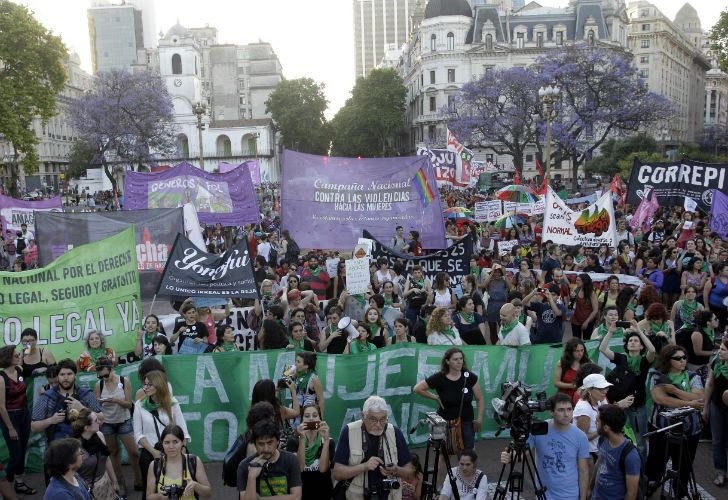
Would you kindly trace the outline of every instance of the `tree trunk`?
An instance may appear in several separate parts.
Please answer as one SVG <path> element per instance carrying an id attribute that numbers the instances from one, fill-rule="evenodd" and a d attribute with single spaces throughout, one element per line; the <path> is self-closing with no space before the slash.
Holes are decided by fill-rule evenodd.
<path id="1" fill-rule="evenodd" d="M 521 150 L 518 155 L 513 155 L 513 164 L 516 171 L 516 174 L 521 177 L 522 182 L 524 181 L 523 176 L 523 168 L 524 164 L 523 157 L 523 153 Z"/>
<path id="2" fill-rule="evenodd" d="M 105 174 L 110 181 L 112 186 L 112 193 L 116 193 L 117 192 L 117 188 L 116 181 L 112 173 L 109 169 L 108 165 L 105 160 L 106 159 L 102 159 L 102 163 L 104 171 Z"/>
<path id="3" fill-rule="evenodd" d="M 14 148 L 12 164 L 11 163 L 10 174 L 11 174 L 9 190 L 10 196 L 16 198 L 20 198 L 20 193 L 18 188 L 19 168 L 20 168 L 18 160 L 19 155 L 17 149 Z"/>
<path id="4" fill-rule="evenodd" d="M 577 160 L 577 155 L 571 155 L 572 169 L 572 188 L 573 192 L 578 192 L 578 170 L 580 165 Z"/>

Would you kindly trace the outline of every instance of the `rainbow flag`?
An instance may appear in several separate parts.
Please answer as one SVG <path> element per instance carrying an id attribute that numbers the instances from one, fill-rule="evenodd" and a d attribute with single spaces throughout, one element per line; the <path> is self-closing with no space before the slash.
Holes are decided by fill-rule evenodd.
<path id="1" fill-rule="evenodd" d="M 435 195 L 433 191 L 428 183 L 424 169 L 425 168 L 420 168 L 415 176 L 413 180 L 415 186 L 421 197 L 422 202 L 425 207 L 429 205 L 434 199 Z"/>

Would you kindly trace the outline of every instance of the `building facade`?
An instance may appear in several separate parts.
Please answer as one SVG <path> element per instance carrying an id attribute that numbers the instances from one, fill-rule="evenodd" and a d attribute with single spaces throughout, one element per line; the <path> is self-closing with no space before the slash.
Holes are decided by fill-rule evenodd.
<path id="1" fill-rule="evenodd" d="M 675 111 L 675 117 L 659 126 L 657 138 L 668 147 L 673 147 L 682 142 L 698 142 L 702 136 L 705 118 L 706 73 L 710 68 L 710 63 L 702 53 L 702 32 L 697 12 L 688 3 L 681 9 L 673 22 L 668 18 L 653 4 L 646 1 L 640 1 L 628 4 L 628 14 L 630 21 L 628 43 L 641 77 L 645 80 L 650 90 L 663 96 L 671 102 Z"/>
<path id="2" fill-rule="evenodd" d="M 20 191 L 28 191 L 36 189 L 52 189 L 58 192 L 67 180 L 64 175 L 68 164 L 68 159 L 73 143 L 76 139 L 76 135 L 71 125 L 68 109 L 72 100 L 77 98 L 91 88 L 92 77 L 81 68 L 81 62 L 78 54 L 72 53 L 66 62 L 67 81 L 65 89 L 57 96 L 57 114 L 44 125 L 38 117 L 34 121 L 32 127 L 39 142 L 36 148 L 39 160 L 38 173 L 27 176 L 21 164 L 18 177 Z M 4 141 L 0 141 L 0 153 L 3 163 L 0 171 L 3 185 L 9 186 L 11 176 L 9 163 L 14 162 L 12 146 Z"/>
<path id="3" fill-rule="evenodd" d="M 130 68 L 137 62 L 137 51 L 145 47 L 144 40 L 145 36 L 142 10 L 129 3 L 117 5 L 106 2 L 96 2 L 87 11 L 92 60 L 93 73 L 120 68 Z"/>

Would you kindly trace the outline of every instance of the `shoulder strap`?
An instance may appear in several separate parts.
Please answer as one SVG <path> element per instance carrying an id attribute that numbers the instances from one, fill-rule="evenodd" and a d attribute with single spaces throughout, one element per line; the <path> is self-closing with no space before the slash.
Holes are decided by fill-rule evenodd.
<path id="1" fill-rule="evenodd" d="M 477 496 L 477 491 L 479 487 L 481 481 L 484 475 L 485 474 L 481 471 L 478 476 L 476 480 L 474 488 L 476 490 L 476 494 Z"/>
<path id="2" fill-rule="evenodd" d="M 155 458 L 153 461 L 153 469 L 155 476 L 155 483 L 158 483 L 161 475 L 161 458 Z"/>
<path id="3" fill-rule="evenodd" d="M 104 386 L 104 380 L 102 377 L 99 381 L 99 385 L 100 389 L 99 394 L 101 396 L 103 392 Z"/>
<path id="4" fill-rule="evenodd" d="M 622 450 L 620 454 L 619 464 L 622 475 L 625 482 L 625 488 L 626 486 L 626 470 L 625 466 L 626 458 L 631 451 L 636 448 L 634 446 L 625 436 L 625 445 Z"/>
<path id="5" fill-rule="evenodd" d="M 196 456 L 191 454 L 187 454 L 187 460 L 189 473 L 192 480 L 196 481 L 196 476 L 197 458 Z"/>

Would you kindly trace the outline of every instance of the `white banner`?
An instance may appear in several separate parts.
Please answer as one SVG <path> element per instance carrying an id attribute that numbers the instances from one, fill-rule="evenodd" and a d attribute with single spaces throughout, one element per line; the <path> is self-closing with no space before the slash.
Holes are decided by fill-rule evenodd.
<path id="1" fill-rule="evenodd" d="M 571 246 L 580 245 L 587 247 L 598 247 L 602 244 L 606 244 L 613 248 L 617 246 L 616 227 L 611 191 L 609 191 L 602 196 L 593 204 L 581 211 L 572 211 L 549 185 L 546 197 L 546 202 L 542 240 Z"/>
<path id="2" fill-rule="evenodd" d="M 356 258 L 346 260 L 346 288 L 349 293 L 353 295 L 366 293 L 370 284 L 371 279 L 369 267 L 370 263 L 369 258 Z"/>
<path id="3" fill-rule="evenodd" d="M 502 202 L 499 200 L 488 200 L 490 201 L 476 202 L 474 206 L 474 217 L 477 222 L 490 222 L 495 221 L 502 216 Z"/>
<path id="4" fill-rule="evenodd" d="M 515 239 L 517 240 L 499 241 L 498 243 L 499 255 L 505 255 L 510 253 L 514 247 L 519 244 L 519 240 Z"/>

